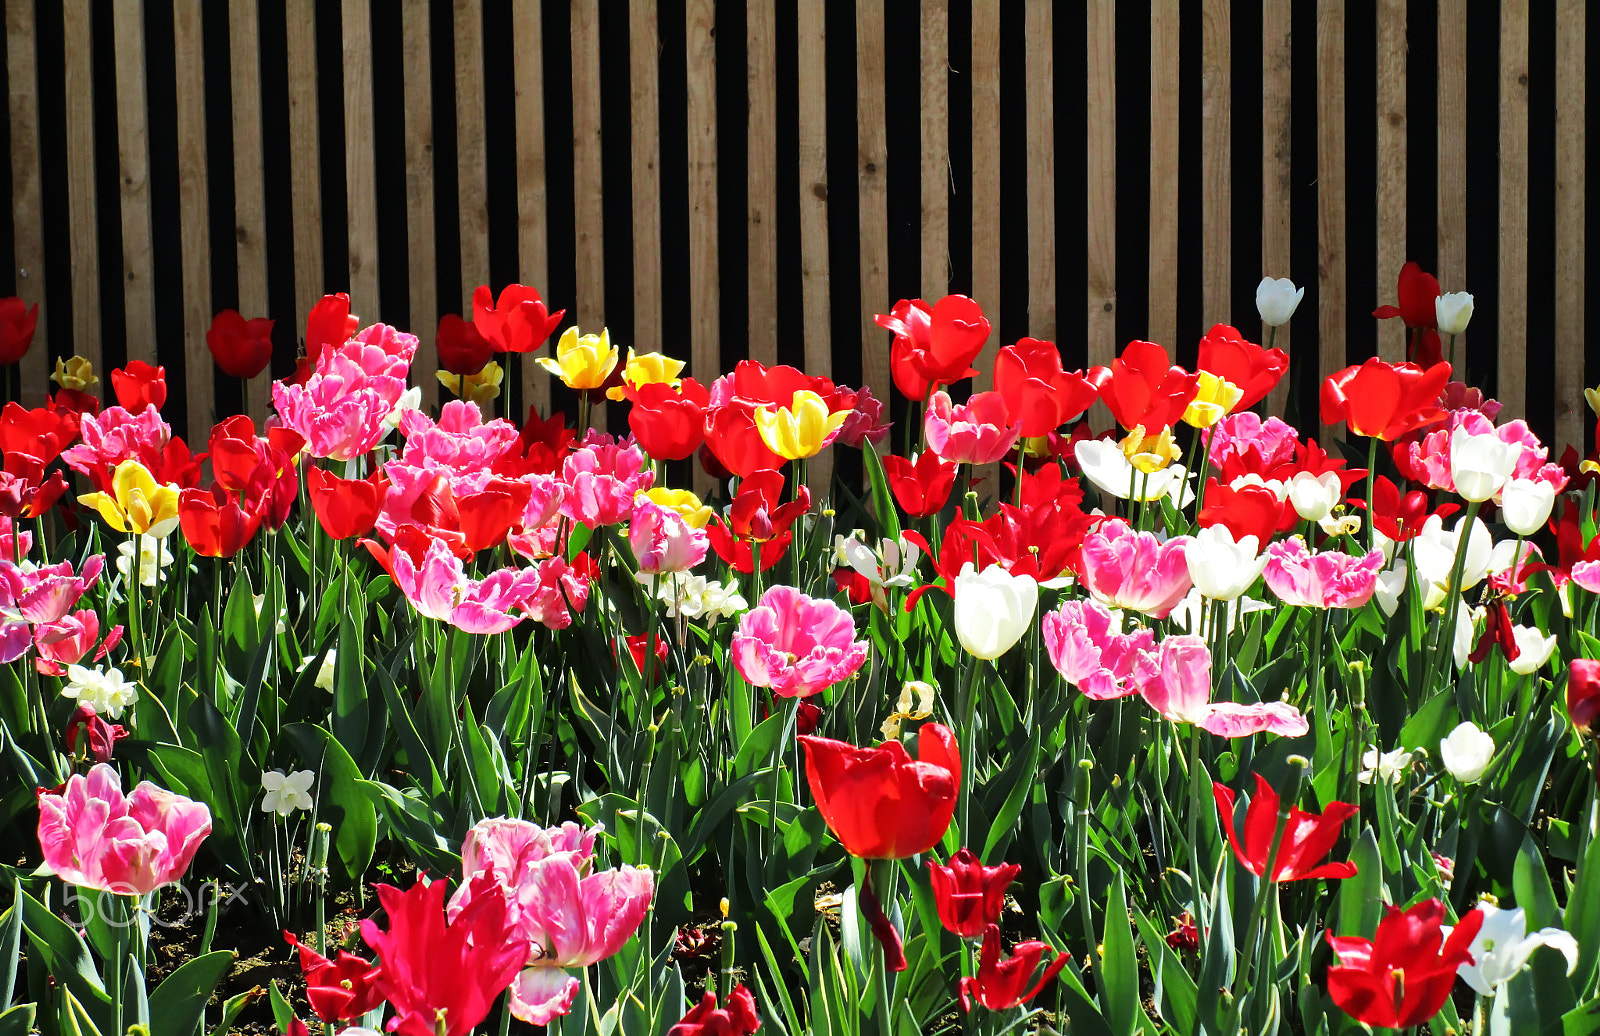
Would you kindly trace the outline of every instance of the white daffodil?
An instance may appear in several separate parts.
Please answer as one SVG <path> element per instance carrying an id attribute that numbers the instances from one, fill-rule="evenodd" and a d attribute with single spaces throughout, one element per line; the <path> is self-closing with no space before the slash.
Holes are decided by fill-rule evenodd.
<path id="1" fill-rule="evenodd" d="M 62 696 L 93 706 L 100 715 L 115 719 L 121 718 L 125 709 L 138 699 L 138 689 L 135 683 L 124 679 L 118 668 L 87 667 L 73 663 L 67 667 L 67 682 L 61 689 Z"/>
<path id="2" fill-rule="evenodd" d="M 1358 773 L 1358 782 L 1371 785 L 1375 779 L 1392 784 L 1399 783 L 1411 765 L 1414 753 L 1398 749 L 1382 753 L 1374 746 L 1365 751 L 1362 757 L 1363 770 Z"/>
<path id="3" fill-rule="evenodd" d="M 712 621 L 740 614 L 749 609 L 748 603 L 738 591 L 738 580 L 731 580 L 726 584 L 697 575 L 679 573 L 669 578 L 663 578 L 656 585 L 656 597 L 666 605 L 666 614 L 672 618 L 704 618 Z"/>
<path id="4" fill-rule="evenodd" d="M 138 536 L 139 563 L 138 567 L 139 583 L 150 589 L 157 585 L 161 571 L 172 564 L 174 557 L 165 544 L 165 539 L 147 535 Z M 118 544 L 117 570 L 127 579 L 133 568 L 134 545 L 131 541 L 125 540 Z"/>
<path id="5" fill-rule="evenodd" d="M 294 771 L 287 775 L 278 770 L 262 772 L 261 782 L 264 793 L 260 809 L 264 812 L 274 812 L 281 816 L 287 816 L 297 809 L 310 811 L 315 798 L 309 793 L 316 777 L 312 770 Z"/>

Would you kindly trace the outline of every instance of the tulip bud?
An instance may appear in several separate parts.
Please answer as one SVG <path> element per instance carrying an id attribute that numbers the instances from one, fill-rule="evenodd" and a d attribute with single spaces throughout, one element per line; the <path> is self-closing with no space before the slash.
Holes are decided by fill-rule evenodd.
<path id="1" fill-rule="evenodd" d="M 1522 451 L 1520 444 L 1507 442 L 1492 433 L 1474 435 L 1463 428 L 1458 428 L 1452 433 L 1450 454 L 1451 474 L 1458 494 L 1468 501 L 1480 503 L 1488 500 L 1497 494 L 1514 471 Z"/>
<path id="2" fill-rule="evenodd" d="M 1264 323 L 1274 327 L 1283 325 L 1289 321 L 1303 298 L 1305 288 L 1298 288 L 1287 278 L 1264 277 L 1258 286 L 1256 294 L 1257 309 Z"/>
<path id="3" fill-rule="evenodd" d="M 1032 622 L 1038 599 L 1038 583 L 1028 575 L 1013 575 L 998 565 L 992 565 L 979 572 L 968 562 L 956 577 L 952 591 L 954 599 L 954 621 L 958 638 L 963 647 L 977 658 L 993 660 L 998 658 L 1015 645 Z"/>
<path id="4" fill-rule="evenodd" d="M 1437 329 L 1441 334 L 1458 335 L 1465 331 L 1472 316 L 1474 299 L 1472 294 L 1465 292 L 1438 295 L 1435 304 Z"/>
<path id="5" fill-rule="evenodd" d="M 1569 717 L 1580 734 L 1587 735 L 1593 732 L 1597 720 L 1600 720 L 1600 661 L 1584 659 L 1573 659 L 1570 664 L 1566 696 Z"/>
<path id="6" fill-rule="evenodd" d="M 1449 773 L 1459 781 L 1465 784 L 1474 783 L 1481 779 L 1486 771 L 1495 751 L 1494 739 L 1471 722 L 1460 723 L 1440 744 L 1440 759 Z"/>
<path id="7" fill-rule="evenodd" d="M 1544 527 L 1550 515 L 1556 496 L 1556 486 L 1548 481 L 1513 477 L 1506 482 L 1500 493 L 1501 519 L 1510 530 L 1519 536 L 1532 536 Z"/>

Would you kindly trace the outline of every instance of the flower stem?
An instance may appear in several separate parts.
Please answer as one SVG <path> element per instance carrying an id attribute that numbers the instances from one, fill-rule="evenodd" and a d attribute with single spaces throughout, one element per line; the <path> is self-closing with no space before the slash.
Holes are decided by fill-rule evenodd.
<path id="1" fill-rule="evenodd" d="M 1439 628 L 1439 636 L 1433 657 L 1425 672 L 1425 679 L 1421 689 L 1424 695 L 1431 689 L 1434 677 L 1441 672 L 1448 672 L 1449 659 L 1453 648 L 1460 601 L 1464 596 L 1461 586 L 1466 556 L 1472 537 L 1474 523 L 1481 505 L 1481 501 L 1469 501 L 1465 514 L 1457 523 L 1458 543 L 1444 602 L 1445 614 Z"/>
<path id="2" fill-rule="evenodd" d="M 1243 991 L 1233 1002 L 1225 1032 L 1239 1033 L 1244 999 L 1254 994 L 1253 972 L 1266 907 L 1276 891 L 1274 875 L 1284 836 L 1291 813 L 1299 797 L 1307 761 L 1304 757 L 1291 755 L 1287 761 L 1291 771 L 1285 786 L 1280 792 L 1278 815 L 1271 846 L 1263 873 L 1254 898 L 1249 922 L 1245 929 L 1246 941 L 1243 948 L 1244 954 L 1236 977 L 1235 988 Z"/>
<path id="3" fill-rule="evenodd" d="M 1379 438 L 1369 436 L 1367 484 L 1367 541 L 1369 550 L 1376 548 L 1376 529 L 1374 521 L 1375 483 L 1377 476 L 1377 459 Z"/>

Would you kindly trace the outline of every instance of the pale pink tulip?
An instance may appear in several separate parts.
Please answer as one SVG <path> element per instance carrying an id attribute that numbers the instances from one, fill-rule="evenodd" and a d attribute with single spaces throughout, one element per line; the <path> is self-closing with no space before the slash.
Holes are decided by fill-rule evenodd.
<path id="1" fill-rule="evenodd" d="M 1081 552 L 1083 585 L 1097 598 L 1113 607 L 1137 611 L 1158 619 L 1167 617 L 1183 598 L 1192 584 L 1185 553 L 1190 537 L 1181 536 L 1162 541 L 1149 531 L 1136 531 L 1119 519 L 1104 522 L 1085 537 Z"/>
<path id="2" fill-rule="evenodd" d="M 125 798 L 117 770 L 108 764 L 97 764 L 86 775 L 72 775 L 61 791 L 40 790 L 38 835 L 47 869 L 69 884 L 123 895 L 144 895 L 182 876 L 213 826 L 207 806 L 143 781 Z"/>
<path id="3" fill-rule="evenodd" d="M 768 589 L 757 606 L 744 615 L 730 645 L 734 664 L 741 676 L 753 686 L 771 688 L 776 696 L 800 697 L 812 695 L 856 673 L 868 657 L 868 641 L 855 639 L 856 627 L 849 613 L 829 600 L 813 599 L 793 588 L 780 585 Z"/>
<path id="4" fill-rule="evenodd" d="M 1110 611 L 1096 600 L 1066 601 L 1054 612 L 1047 613 L 1042 620 L 1043 635 L 1050 660 L 1068 683 L 1076 686 L 1088 698 L 1100 700 L 1138 693 L 1137 668 L 1147 664 L 1154 651 L 1154 633 L 1143 627 L 1130 634 L 1120 633 Z"/>
<path id="5" fill-rule="evenodd" d="M 101 661 L 121 640 L 124 629 L 121 625 L 115 626 L 96 647 L 100 631 L 100 622 L 96 611 L 87 609 L 66 615 L 55 621 L 39 625 L 33 632 L 33 643 L 39 656 L 34 663 L 39 672 L 57 676 L 65 674 L 67 666 L 80 662 L 93 650 L 93 661 Z"/>
<path id="6" fill-rule="evenodd" d="M 1021 420 L 1012 422 L 1005 399 L 997 392 L 974 393 L 966 404 L 954 405 L 948 393 L 941 390 L 933 393 L 928 402 L 924 430 L 928 447 L 947 462 L 982 464 L 999 462 L 1011 451 L 1021 432 Z"/>
<path id="7" fill-rule="evenodd" d="M 498 633 L 513 628 L 522 617 L 512 613 L 523 606 L 540 587 L 539 573 L 533 569 L 498 569 L 479 581 L 467 577 L 462 563 L 442 540 L 434 540 L 419 567 L 405 550 L 392 551 L 394 581 L 419 613 L 448 623 L 469 633 Z"/>
<path id="8" fill-rule="evenodd" d="M 677 511 L 663 507 L 647 499 L 636 501 L 629 525 L 628 540 L 638 562 L 638 572 L 642 575 L 660 575 L 687 571 L 703 561 L 709 548 L 709 538 L 703 530 L 694 528 Z"/>
<path id="9" fill-rule="evenodd" d="M 652 488 L 655 474 L 647 466 L 647 457 L 630 437 L 619 440 L 592 431 L 581 445 L 563 460 L 562 479 L 568 487 L 560 508 L 565 517 L 592 527 L 621 523 L 630 517 L 638 494 Z"/>
<path id="10" fill-rule="evenodd" d="M 1144 680 L 1139 690 L 1144 699 L 1165 718 L 1177 723 L 1189 723 L 1218 736 L 1233 738 L 1268 732 L 1291 737 L 1303 736 L 1310 728 L 1303 714 L 1285 702 L 1243 704 L 1227 702 L 1211 703 L 1211 655 L 1203 639 L 1190 635 L 1167 636 L 1161 643 L 1153 673 Z"/>
<path id="11" fill-rule="evenodd" d="M 1384 560 L 1381 550 L 1376 549 L 1361 558 L 1336 551 L 1311 552 L 1299 536 L 1273 543 L 1268 550 L 1269 557 L 1263 572 L 1264 579 L 1271 590 L 1286 604 L 1316 608 L 1360 608 L 1372 598 Z"/>
<path id="12" fill-rule="evenodd" d="M 0 616 L 37 625 L 54 622 L 68 614 L 85 592 L 96 584 L 104 567 L 104 555 L 95 554 L 86 561 L 81 574 L 75 574 L 72 561 L 64 561 L 48 566 L 18 565 L 9 560 L 0 559 Z"/>

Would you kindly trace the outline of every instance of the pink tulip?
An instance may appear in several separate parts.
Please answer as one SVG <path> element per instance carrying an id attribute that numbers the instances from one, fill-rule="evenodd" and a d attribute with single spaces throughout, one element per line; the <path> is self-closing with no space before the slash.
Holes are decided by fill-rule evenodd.
<path id="1" fill-rule="evenodd" d="M 687 571 L 703 561 L 709 548 L 709 538 L 703 530 L 694 528 L 677 511 L 663 507 L 647 499 L 636 502 L 629 526 L 629 543 L 638 562 L 638 572 L 642 575 L 660 575 Z"/>
<path id="2" fill-rule="evenodd" d="M 100 622 L 96 611 L 85 609 L 66 615 L 55 621 L 39 625 L 33 632 L 33 643 L 39 655 L 34 664 L 40 673 L 59 676 L 66 672 L 66 666 L 79 663 L 93 650 L 93 661 L 100 661 L 120 642 L 124 628 L 120 625 L 114 627 L 96 649 L 100 628 Z"/>
<path id="3" fill-rule="evenodd" d="M 954 405 L 946 391 L 933 392 L 928 403 L 924 429 L 928 447 L 947 462 L 982 464 L 998 462 L 1011 451 L 1021 433 L 1021 421 L 1011 421 L 1005 399 L 997 392 L 976 393 L 964 405 Z"/>
<path id="4" fill-rule="evenodd" d="M 0 560 L 0 615 L 38 625 L 55 622 L 67 614 L 85 593 L 97 583 L 104 566 L 104 555 L 95 554 L 88 559 L 81 574 L 75 575 L 72 564 L 69 560 L 48 566 L 18 565 L 9 560 Z"/>
<path id="5" fill-rule="evenodd" d="M 1202 441 L 1206 446 L 1211 466 L 1219 471 L 1231 470 L 1242 465 L 1248 471 L 1265 472 L 1294 462 L 1299 446 L 1296 429 L 1276 417 L 1269 417 L 1264 421 L 1254 412 L 1246 410 L 1225 417 L 1210 428 L 1200 431 Z"/>
<path id="6" fill-rule="evenodd" d="M 374 324 L 362 329 L 336 349 L 324 350 L 318 358 L 319 370 L 328 364 L 331 356 L 337 354 L 352 362 L 369 376 L 395 378 L 404 382 L 419 346 L 418 337 L 384 324 Z"/>
<path id="7" fill-rule="evenodd" d="M 60 456 L 70 469 L 90 477 L 97 489 L 106 490 L 112 472 L 123 460 L 136 459 L 153 471 L 160 467 L 159 460 L 172 438 L 171 428 L 153 405 L 136 414 L 114 405 L 97 414 L 83 413 L 80 428 L 80 442 L 64 451 Z"/>
<path id="8" fill-rule="evenodd" d="M 281 424 L 302 435 L 312 456 L 348 461 L 374 449 L 389 434 L 388 420 L 405 389 L 405 381 L 390 377 L 370 377 L 352 362 L 337 356 L 329 363 L 330 373 L 313 373 L 305 385 L 288 385 L 280 381 L 272 385 L 273 402 Z"/>
<path id="9" fill-rule="evenodd" d="M 125 798 L 118 772 L 108 764 L 97 764 L 86 775 L 72 775 L 60 791 L 40 790 L 38 835 L 47 869 L 69 884 L 124 895 L 145 895 L 182 876 L 213 826 L 207 806 L 143 781 Z"/>
<path id="10" fill-rule="evenodd" d="M 1061 675 L 1090 699 L 1101 700 L 1137 693 L 1140 676 L 1136 671 L 1154 654 L 1154 633 L 1142 627 L 1131 634 L 1118 633 L 1111 612 L 1096 600 L 1064 602 L 1057 611 L 1045 614 L 1042 621 L 1042 631 L 1050 660 Z"/>
<path id="11" fill-rule="evenodd" d="M 399 417 L 399 428 L 407 438 L 399 463 L 419 468 L 430 460 L 459 471 L 486 469 L 517 451 L 520 445 L 518 427 L 505 419 L 496 419 L 485 423 L 477 404 L 462 400 L 451 400 L 443 405 L 437 423 L 421 410 L 407 409 Z"/>
<path id="12" fill-rule="evenodd" d="M 580 522 L 592 528 L 626 521 L 632 513 L 635 497 L 654 485 L 654 473 L 646 467 L 647 457 L 630 437 L 618 441 L 600 433 L 591 432 L 580 446 L 563 460 L 562 477 L 568 488 L 561 506 L 561 514 L 573 521 Z"/>
<path id="13" fill-rule="evenodd" d="M 1165 718 L 1177 723 L 1189 723 L 1218 736 L 1234 738 L 1265 732 L 1294 737 L 1305 735 L 1310 728 L 1303 714 L 1285 702 L 1242 704 L 1229 702 L 1211 703 L 1211 655 L 1204 641 L 1192 635 L 1168 636 L 1162 641 L 1153 670 L 1138 689 L 1144 699 Z"/>
<path id="14" fill-rule="evenodd" d="M 776 696 L 801 697 L 812 695 L 854 674 L 867 659 L 868 641 L 855 639 L 856 629 L 851 615 L 831 601 L 811 598 L 791 587 L 779 585 L 768 589 L 756 607 L 743 615 L 731 646 L 735 669 L 753 686 L 771 688 Z"/>
<path id="15" fill-rule="evenodd" d="M 1152 532 L 1134 530 L 1125 522 L 1119 519 L 1105 522 L 1085 537 L 1081 551 L 1083 584 L 1097 598 L 1113 607 L 1137 611 L 1155 618 L 1166 618 L 1184 597 L 1192 584 L 1185 553 L 1190 537 L 1180 536 L 1161 542 Z"/>
<path id="16" fill-rule="evenodd" d="M 545 559 L 537 567 L 538 587 L 520 605 L 529 617 L 551 629 L 564 629 L 571 625 L 573 611 L 581 613 L 586 606 L 593 569 L 583 567 L 588 561 L 587 556 L 580 554 L 572 564 L 558 556 Z"/>
<path id="17" fill-rule="evenodd" d="M 1263 574 L 1268 587 L 1286 604 L 1316 608 L 1360 608 L 1372 598 L 1384 560 L 1382 551 L 1376 549 L 1361 558 L 1335 551 L 1311 552 L 1299 536 L 1271 544 Z"/>
<path id="18" fill-rule="evenodd" d="M 405 550 L 395 550 L 392 554 L 394 580 L 413 607 L 422 614 L 448 623 L 469 633 L 499 633 L 514 627 L 522 616 L 514 614 L 540 587 L 540 574 L 534 569 L 500 568 L 478 581 L 467 577 L 462 563 L 442 540 L 433 540 L 419 567 Z"/>

